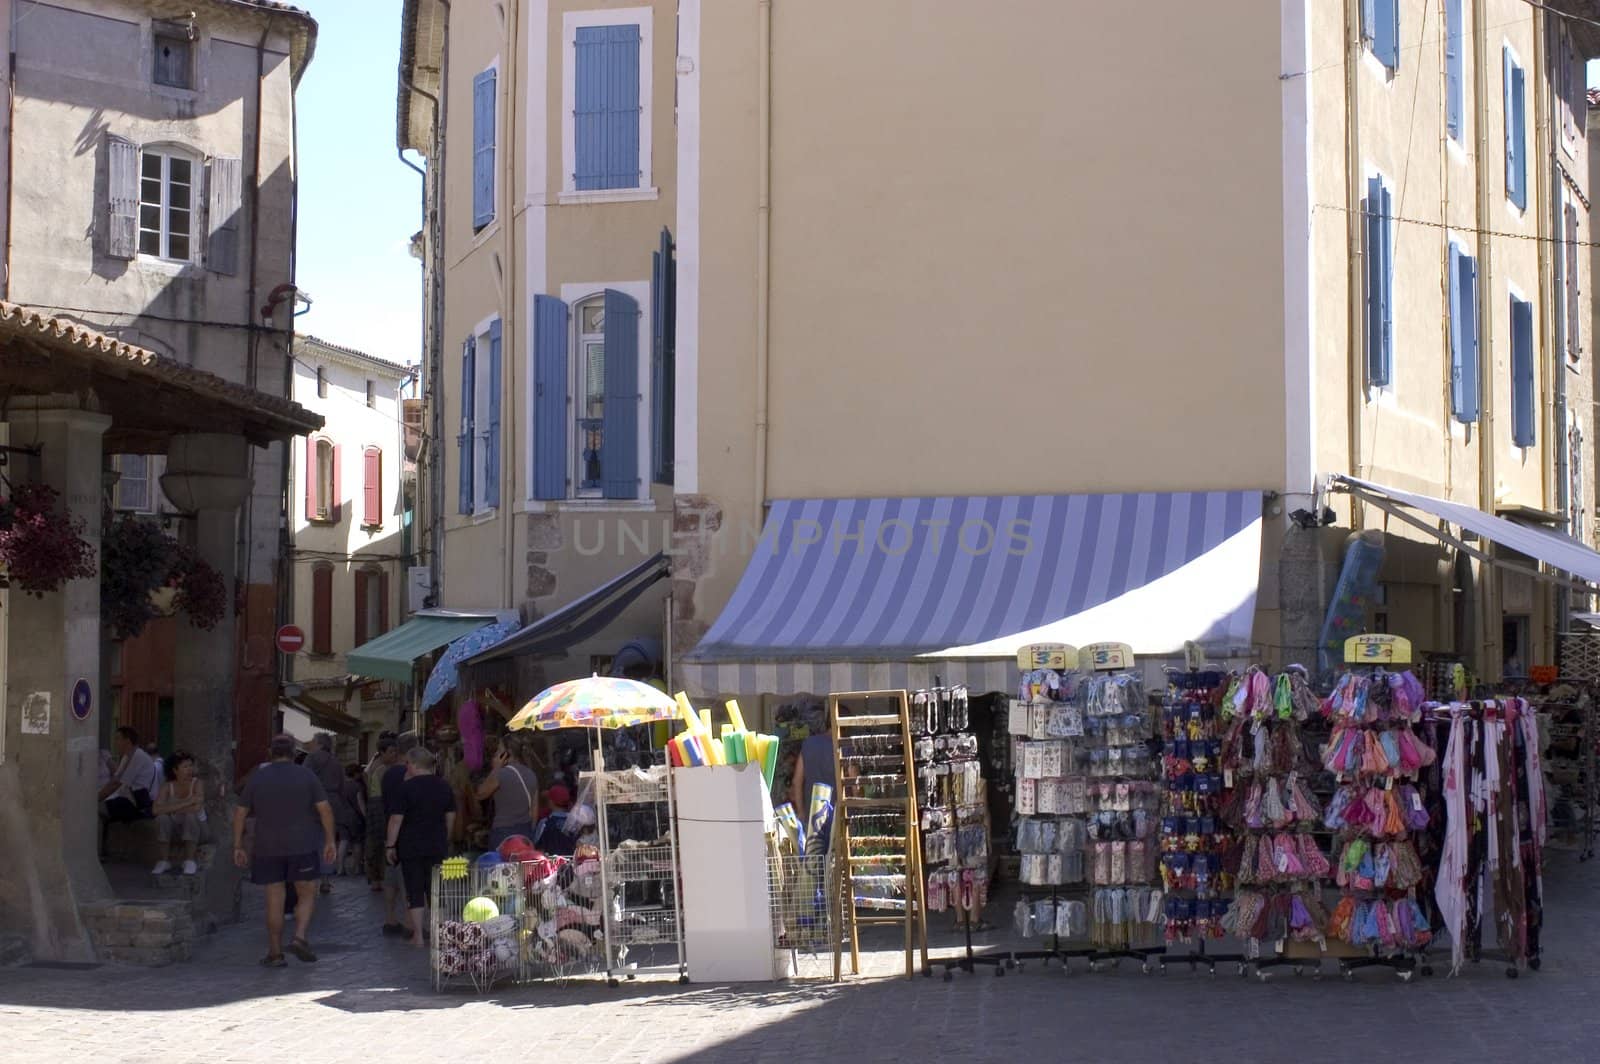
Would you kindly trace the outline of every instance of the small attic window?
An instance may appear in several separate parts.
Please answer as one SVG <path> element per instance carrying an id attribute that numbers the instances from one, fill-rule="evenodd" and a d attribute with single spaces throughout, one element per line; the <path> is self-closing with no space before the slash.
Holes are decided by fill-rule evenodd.
<path id="1" fill-rule="evenodd" d="M 191 21 L 156 21 L 153 27 L 153 79 L 155 84 L 182 89 L 194 89 L 194 28 Z"/>

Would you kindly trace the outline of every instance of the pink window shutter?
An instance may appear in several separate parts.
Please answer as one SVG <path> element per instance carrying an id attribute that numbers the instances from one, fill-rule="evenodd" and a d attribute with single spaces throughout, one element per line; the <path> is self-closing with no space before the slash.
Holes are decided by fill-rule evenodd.
<path id="1" fill-rule="evenodd" d="M 332 449 L 333 462 L 332 479 L 333 498 L 327 504 L 328 519 L 336 523 L 342 520 L 342 502 L 343 498 L 341 470 L 342 462 L 342 447 L 335 443 Z"/>
<path id="2" fill-rule="evenodd" d="M 320 518 L 319 481 L 319 471 L 317 459 L 317 441 L 315 437 L 307 437 L 305 456 L 305 516 L 307 520 L 316 520 Z"/>
<path id="3" fill-rule="evenodd" d="M 368 448 L 364 453 L 364 470 L 363 525 L 375 528 L 382 526 L 382 452 L 377 448 Z"/>

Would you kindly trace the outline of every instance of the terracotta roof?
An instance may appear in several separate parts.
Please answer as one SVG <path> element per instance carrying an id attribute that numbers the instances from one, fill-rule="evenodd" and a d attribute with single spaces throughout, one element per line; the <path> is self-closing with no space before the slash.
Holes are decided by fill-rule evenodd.
<path id="1" fill-rule="evenodd" d="M 0 338 L 18 338 L 31 340 L 47 349 L 69 350 L 126 371 L 130 370 L 154 381 L 221 402 L 280 437 L 302 435 L 322 427 L 325 419 L 290 400 L 273 396 L 125 342 L 76 323 L 22 305 L 0 300 Z"/>
<path id="2" fill-rule="evenodd" d="M 393 371 L 398 376 L 409 376 L 413 371 L 413 367 L 378 357 L 350 347 L 333 343 L 309 334 L 296 334 L 295 341 L 296 351 L 303 345 L 315 346 Z"/>
<path id="3" fill-rule="evenodd" d="M 230 8 L 249 10 L 271 15 L 288 15 L 293 23 L 290 30 L 291 42 L 291 72 L 293 80 L 297 85 L 306 65 L 311 61 L 314 54 L 318 28 L 316 21 L 307 10 L 275 0 L 209 0 L 213 4 Z"/>
<path id="4" fill-rule="evenodd" d="M 401 33 L 401 52 L 398 72 L 396 136 L 400 150 L 413 149 L 426 155 L 432 148 L 433 103 L 418 93 L 425 92 L 437 97 L 441 90 L 441 75 L 445 29 L 449 16 L 446 7 L 437 0 L 404 0 Z"/>
<path id="5" fill-rule="evenodd" d="M 1600 107 L 1600 88 L 1591 88 L 1587 90 L 1587 96 L 1588 106 L 1593 107 Z"/>

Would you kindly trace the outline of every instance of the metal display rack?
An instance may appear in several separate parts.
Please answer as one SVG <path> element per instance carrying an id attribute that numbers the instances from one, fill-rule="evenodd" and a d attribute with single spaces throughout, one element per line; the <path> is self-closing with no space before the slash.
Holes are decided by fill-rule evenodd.
<path id="1" fill-rule="evenodd" d="M 630 979 L 641 972 L 676 970 L 681 984 L 688 982 L 682 931 L 683 926 L 677 842 L 673 829 L 674 807 L 671 771 L 663 764 L 647 770 L 633 769 L 587 772 L 582 779 L 593 784 L 600 853 L 600 892 L 608 985 L 616 986 L 619 974 Z M 631 952 L 648 952 L 652 959 L 642 964 L 629 958 Z M 671 947 L 671 961 L 656 959 L 655 952 Z"/>
<path id="2" fill-rule="evenodd" d="M 481 994 L 506 981 L 522 980 L 522 951 L 519 939 L 523 913 L 522 875 L 520 865 L 505 863 L 484 868 L 458 857 L 433 868 L 429 927 L 429 965 L 434 989 L 469 988 Z M 493 903 L 498 915 L 485 920 L 465 920 L 468 904 L 483 899 Z"/>

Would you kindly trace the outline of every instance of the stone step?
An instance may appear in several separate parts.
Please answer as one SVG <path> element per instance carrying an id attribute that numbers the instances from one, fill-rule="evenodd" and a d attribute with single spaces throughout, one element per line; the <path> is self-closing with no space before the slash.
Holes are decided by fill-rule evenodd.
<path id="1" fill-rule="evenodd" d="M 0 968 L 18 966 L 26 964 L 31 960 L 31 952 L 25 939 L 19 936 L 11 935 L 0 935 Z"/>
<path id="2" fill-rule="evenodd" d="M 90 903 L 80 907 L 80 915 L 101 960 L 109 963 L 148 966 L 160 966 L 189 959 L 196 930 L 189 902 L 163 900 L 155 901 L 108 900 Z"/>

